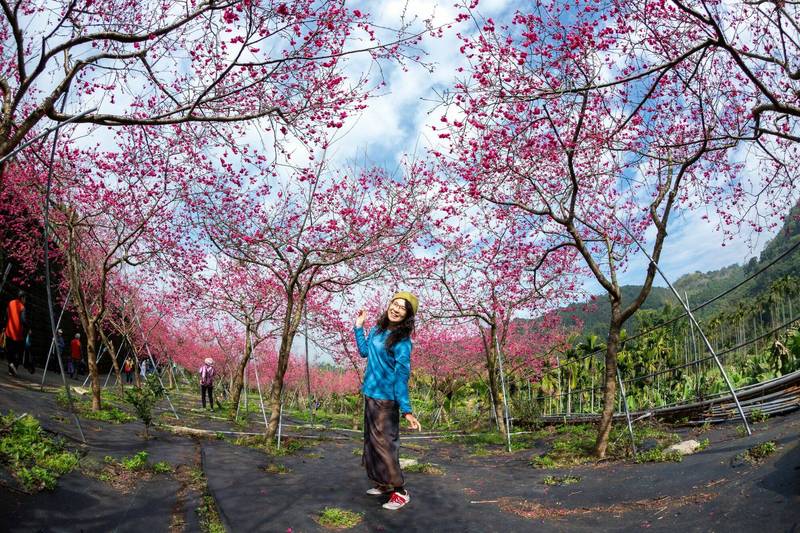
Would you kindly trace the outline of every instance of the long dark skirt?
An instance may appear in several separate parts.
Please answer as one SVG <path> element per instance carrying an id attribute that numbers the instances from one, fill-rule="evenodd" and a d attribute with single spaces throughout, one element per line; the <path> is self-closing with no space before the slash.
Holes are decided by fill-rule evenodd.
<path id="1" fill-rule="evenodd" d="M 400 416 L 398 403 L 393 400 L 382 400 L 365 397 L 364 444 L 362 463 L 365 467 L 369 478 L 381 487 L 399 488 L 404 486 L 404 480 L 399 462 L 399 422 Z"/>

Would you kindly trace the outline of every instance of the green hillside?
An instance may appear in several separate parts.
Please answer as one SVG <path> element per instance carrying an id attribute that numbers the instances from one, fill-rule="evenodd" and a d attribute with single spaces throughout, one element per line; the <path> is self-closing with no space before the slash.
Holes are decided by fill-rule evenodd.
<path id="1" fill-rule="evenodd" d="M 768 242 L 758 259 L 754 258 L 744 265 L 734 264 L 721 269 L 703 273 L 698 271 L 680 277 L 674 284 L 681 295 L 686 294 L 693 308 L 709 300 L 745 279 L 797 244 L 800 239 L 800 204 L 789 212 L 781 229 L 775 237 Z M 718 313 L 733 306 L 738 306 L 739 302 L 753 300 L 769 292 L 774 282 L 787 276 L 800 276 L 800 246 L 768 269 L 728 295 L 703 308 L 697 315 L 701 319 Z M 605 296 L 601 295 L 590 301 L 575 304 L 561 311 L 565 321 L 570 321 L 573 316 L 583 321 L 583 335 L 595 334 L 603 338 L 607 332 L 610 315 L 610 306 Z M 667 288 L 654 287 L 641 310 L 660 310 L 667 303 L 675 307 L 680 305 Z M 623 303 L 631 302 L 640 289 L 640 285 L 622 286 Z M 625 326 L 630 335 L 636 333 L 637 323 L 635 315 Z"/>

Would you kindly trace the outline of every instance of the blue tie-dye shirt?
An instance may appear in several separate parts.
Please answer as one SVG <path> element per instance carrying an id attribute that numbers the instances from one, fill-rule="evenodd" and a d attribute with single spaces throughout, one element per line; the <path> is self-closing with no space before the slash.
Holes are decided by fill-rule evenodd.
<path id="1" fill-rule="evenodd" d="M 370 330 L 369 335 L 365 338 L 363 327 L 355 327 L 354 331 L 359 353 L 368 360 L 362 387 L 364 395 L 375 399 L 390 400 L 395 400 L 399 405 L 401 413 L 412 413 L 412 408 L 409 400 L 408 381 L 410 374 L 410 356 L 412 348 L 412 342 L 408 337 L 396 343 L 390 352 L 386 350 L 385 342 L 390 332 L 374 327 Z"/>

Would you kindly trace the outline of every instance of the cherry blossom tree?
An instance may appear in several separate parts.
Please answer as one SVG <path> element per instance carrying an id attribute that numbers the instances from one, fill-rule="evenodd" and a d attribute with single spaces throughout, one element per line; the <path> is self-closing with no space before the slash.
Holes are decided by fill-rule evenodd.
<path id="1" fill-rule="evenodd" d="M 274 327 L 274 319 L 281 308 L 280 287 L 276 285 L 271 271 L 256 264 L 220 255 L 214 259 L 215 270 L 211 276 L 203 278 L 195 277 L 185 290 L 189 295 L 195 313 L 205 311 L 204 315 L 213 317 L 224 314 L 243 327 L 244 343 L 233 353 L 243 353 L 232 372 L 231 401 L 232 414 L 237 411 L 244 382 L 245 371 L 253 353 L 263 341 L 268 339 Z M 224 334 L 230 336 L 234 333 L 229 331 Z"/>
<path id="2" fill-rule="evenodd" d="M 602 83 L 607 80 L 616 81 L 630 74 L 625 62 L 627 48 L 614 48 L 621 35 L 630 37 L 636 26 L 631 16 L 618 11 L 605 13 L 601 4 L 582 2 L 575 3 L 545 2 L 526 12 L 516 12 L 508 26 L 498 26 L 490 19 L 482 22 L 477 38 L 464 36 L 461 50 L 470 65 L 446 103 L 450 104 L 438 134 L 451 148 L 437 152 L 448 174 L 459 176 L 466 192 L 473 198 L 488 202 L 504 212 L 510 208 L 550 235 L 552 251 L 568 247 L 578 252 L 593 276 L 610 297 L 611 319 L 606 347 L 603 409 L 596 446 L 598 456 L 605 456 L 616 394 L 616 359 L 622 326 L 639 308 L 649 293 L 657 270 L 650 264 L 638 294 L 629 302 L 623 302 L 618 277 L 635 251 L 634 239 L 646 244 L 655 264 L 659 261 L 673 211 L 736 197 L 743 163 L 730 159 L 730 152 L 749 127 L 728 93 L 719 88 L 722 72 L 706 72 L 721 67 L 711 62 L 702 73 L 687 64 L 660 73 L 648 84 L 634 77 L 627 83 Z"/>
<path id="3" fill-rule="evenodd" d="M 62 149 L 58 168 L 53 174 L 54 181 L 50 223 L 55 244 L 62 254 L 73 303 L 86 336 L 87 357 L 92 386 L 94 411 L 101 408 L 99 375 L 96 364 L 100 328 L 109 304 L 109 290 L 114 277 L 123 267 L 131 268 L 146 262 L 163 249 L 180 250 L 180 230 L 172 223 L 174 211 L 184 190 L 173 177 L 172 171 L 181 160 L 176 147 L 151 145 L 146 128 L 119 130 L 119 151 L 105 151 L 93 149 L 74 149 L 68 145 Z M 43 190 L 42 186 L 31 189 L 34 199 Z"/>
<path id="4" fill-rule="evenodd" d="M 109 126 L 132 125 L 165 125 L 195 122 L 214 124 L 216 133 L 224 133 L 224 124 L 265 120 L 264 130 L 283 135 L 290 129 L 296 136 L 312 141 L 324 128 L 339 126 L 350 111 L 362 105 L 369 82 L 366 76 L 352 79 L 343 73 L 347 58 L 354 53 L 368 54 L 374 59 L 415 60 L 420 54 L 414 49 L 424 28 L 415 33 L 401 20 L 394 32 L 373 27 L 368 13 L 346 7 L 344 2 L 256 0 L 141 2 L 134 4 L 117 0 L 100 0 L 86 4 L 63 0 L 55 2 L 34 1 L 1 2 L 0 35 L 3 44 L 0 67 L 2 106 L 0 113 L 0 157 L 6 156 L 31 134 L 45 117 L 58 122 L 75 119 L 79 122 Z M 65 110 L 56 104 L 67 97 L 77 104 Z M 79 113 L 94 104 L 99 109 L 85 115 Z M 235 130 L 228 130 L 229 140 L 235 140 Z"/>
<path id="5" fill-rule="evenodd" d="M 420 262 L 420 277 L 436 284 L 435 290 L 440 294 L 429 312 L 432 317 L 442 320 L 473 321 L 476 335 L 481 340 L 487 373 L 489 390 L 496 421 L 503 420 L 504 393 L 501 387 L 500 359 L 519 361 L 535 355 L 524 343 L 514 342 L 515 336 L 511 326 L 512 320 L 524 312 L 541 314 L 557 307 L 575 287 L 572 275 L 573 252 L 567 248 L 548 249 L 547 239 L 531 229 L 523 218 L 482 205 L 461 205 L 457 208 L 451 201 L 448 211 L 451 216 L 434 222 L 428 246 L 437 250 L 436 258 Z M 502 433 L 506 432 L 505 426 L 500 424 Z M 460 198 L 457 189 L 454 198 Z"/>
<path id="6" fill-rule="evenodd" d="M 254 264 L 271 272 L 281 300 L 278 324 L 278 361 L 270 392 L 271 413 L 268 436 L 272 437 L 277 430 L 285 376 L 293 342 L 301 322 L 306 302 L 318 292 L 336 292 L 377 277 L 391 265 L 402 263 L 409 254 L 426 212 L 431 208 L 424 194 L 428 174 L 409 172 L 407 176 L 393 177 L 378 168 L 345 172 L 329 170 L 323 157 L 313 166 L 294 169 L 290 179 L 276 184 L 256 183 L 252 188 L 242 187 L 247 181 L 237 180 L 218 183 L 207 194 L 201 213 L 201 223 L 220 252 L 236 260 Z"/>

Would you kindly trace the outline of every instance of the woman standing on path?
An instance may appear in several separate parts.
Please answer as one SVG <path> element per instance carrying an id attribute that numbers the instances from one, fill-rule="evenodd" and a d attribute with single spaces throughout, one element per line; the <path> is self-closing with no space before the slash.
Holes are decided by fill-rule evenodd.
<path id="1" fill-rule="evenodd" d="M 362 328 L 367 314 L 362 308 L 356 318 L 354 332 L 360 356 L 368 359 L 362 389 L 365 399 L 364 445 L 362 463 L 366 468 L 368 477 L 375 483 L 375 487 L 368 490 L 366 494 L 375 495 L 391 493 L 389 501 L 382 506 L 387 509 L 396 510 L 404 506 L 411 500 L 404 486 L 404 480 L 399 462 L 399 423 L 401 411 L 412 429 L 421 430 L 421 425 L 412 412 L 408 392 L 408 381 L 410 374 L 410 355 L 413 347 L 410 336 L 414 329 L 414 318 L 418 308 L 418 298 L 409 292 L 398 292 L 393 297 L 387 309 L 366 337 Z"/>
<path id="2" fill-rule="evenodd" d="M 213 385 L 213 380 L 215 373 L 213 366 L 214 363 L 212 358 L 206 358 L 203 365 L 199 369 L 201 392 L 201 397 L 202 407 L 206 409 L 206 393 L 210 404 L 210 410 L 214 412 Z"/>

